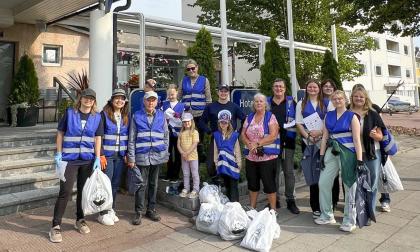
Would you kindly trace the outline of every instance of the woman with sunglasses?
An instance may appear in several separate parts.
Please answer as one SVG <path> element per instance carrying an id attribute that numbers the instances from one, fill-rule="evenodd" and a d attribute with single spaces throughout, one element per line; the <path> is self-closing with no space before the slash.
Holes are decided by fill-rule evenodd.
<path id="1" fill-rule="evenodd" d="M 199 120 L 207 104 L 210 104 L 212 101 L 210 85 L 209 80 L 204 76 L 199 74 L 199 68 L 197 63 L 194 59 L 189 59 L 186 66 L 186 73 L 187 75 L 183 78 L 181 88 L 179 88 L 178 93 L 179 100 L 185 104 L 185 110 L 192 114 L 194 119 L 195 125 L 199 126 Z M 203 147 L 201 143 L 197 146 L 199 157 L 203 157 Z M 197 128 L 199 135 L 200 140 L 204 139 L 204 133 L 202 129 Z"/>

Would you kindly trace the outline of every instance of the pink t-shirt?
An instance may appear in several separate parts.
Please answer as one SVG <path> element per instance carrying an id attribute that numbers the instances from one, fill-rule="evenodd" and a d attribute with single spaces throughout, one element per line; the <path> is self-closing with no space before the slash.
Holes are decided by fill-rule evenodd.
<path id="1" fill-rule="evenodd" d="M 263 121 L 265 120 L 262 120 L 258 123 L 255 122 L 255 118 L 254 116 L 248 128 L 248 120 L 245 120 L 244 126 L 242 127 L 246 128 L 246 135 L 249 140 L 254 143 L 259 141 L 264 138 L 264 130 Z M 245 157 L 249 160 L 257 162 L 260 161 L 265 161 L 274 159 L 278 157 L 278 155 L 269 155 L 265 154 L 262 156 L 257 156 L 255 153 L 251 152 Z M 273 113 L 269 121 L 269 126 L 273 124 L 278 124 L 278 123 Z"/>

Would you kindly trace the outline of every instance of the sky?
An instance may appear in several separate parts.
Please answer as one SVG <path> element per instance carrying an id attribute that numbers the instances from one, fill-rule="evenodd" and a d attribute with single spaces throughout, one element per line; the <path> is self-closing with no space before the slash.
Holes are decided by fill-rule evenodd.
<path id="1" fill-rule="evenodd" d="M 416 47 L 420 47 L 420 37 L 415 37 L 414 39 L 414 43 Z"/>
<path id="2" fill-rule="evenodd" d="M 160 17 L 168 19 L 182 20 L 182 0 L 132 0 L 131 7 L 126 11 L 137 12 L 141 12 L 147 16 L 153 16 Z M 114 7 L 125 4 L 127 2 L 124 0 L 116 3 L 112 5 Z"/>

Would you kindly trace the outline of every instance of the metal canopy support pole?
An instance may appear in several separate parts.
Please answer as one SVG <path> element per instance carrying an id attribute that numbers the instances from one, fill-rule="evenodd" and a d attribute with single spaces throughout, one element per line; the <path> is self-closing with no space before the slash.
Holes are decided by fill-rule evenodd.
<path id="1" fill-rule="evenodd" d="M 288 28 L 289 48 L 290 66 L 290 70 L 292 86 L 292 96 L 297 99 L 297 93 L 298 87 L 296 78 L 295 57 L 294 44 L 293 23 L 292 5 L 292 1 L 291 0 L 287 0 L 287 8 Z"/>
<path id="2" fill-rule="evenodd" d="M 265 48 L 265 41 L 264 39 L 260 39 L 259 50 L 259 66 L 263 65 L 265 62 L 264 58 Z"/>
<path id="3" fill-rule="evenodd" d="M 146 80 L 145 75 L 146 74 L 145 67 L 146 62 L 145 57 L 145 41 L 146 37 L 145 32 L 145 19 L 143 14 L 141 13 L 139 13 L 140 29 L 140 43 L 139 47 L 140 51 L 140 56 L 139 63 L 140 61 L 139 68 L 140 66 L 139 83 L 140 81 L 139 86 L 140 88 L 144 88 L 145 80 Z"/>
<path id="4" fill-rule="evenodd" d="M 331 24 L 331 28 L 332 44 L 332 50 L 333 56 L 337 63 L 338 63 L 338 59 L 337 46 L 336 31 L 336 27 L 334 23 L 332 26 Z"/>
<path id="5" fill-rule="evenodd" d="M 227 30 L 226 9 L 226 0 L 220 0 L 220 13 L 221 33 L 221 39 L 222 51 L 221 49 L 222 57 L 222 83 L 225 84 L 230 85 L 229 81 L 228 64 L 228 56 L 227 35 Z"/>

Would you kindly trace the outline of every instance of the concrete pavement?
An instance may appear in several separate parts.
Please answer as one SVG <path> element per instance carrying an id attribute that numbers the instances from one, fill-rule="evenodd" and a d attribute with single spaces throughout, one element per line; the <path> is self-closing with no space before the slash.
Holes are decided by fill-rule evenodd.
<path id="1" fill-rule="evenodd" d="M 125 251 L 129 252 L 144 251 L 244 251 L 239 245 L 240 241 L 223 241 L 217 236 L 205 234 L 195 230 L 189 219 L 173 211 L 160 206 L 158 209 L 162 216 L 162 221 L 157 224 L 144 218 L 141 226 L 133 226 L 129 223 L 132 216 L 133 198 L 125 195 L 118 195 L 117 202 L 117 213 L 121 221 L 111 228 L 98 224 L 93 216 L 86 217 L 92 233 L 85 235 L 78 234 L 73 228 L 75 208 L 74 202 L 70 202 L 64 217 L 62 226 L 63 242 L 59 244 L 50 243 L 48 239 L 48 233 L 51 223 L 52 207 L 44 207 L 17 214 L 0 217 L 0 251 Z M 307 186 L 297 189 L 297 202 L 302 212 L 299 216 L 291 214 L 284 207 L 279 210 L 278 221 L 281 227 L 281 237 L 273 242 L 272 251 L 398 251 L 420 251 L 420 184 L 420 138 L 400 136 L 397 138 L 401 152 L 393 159 L 406 190 L 391 195 L 391 213 L 378 212 L 377 217 L 378 222 L 362 229 L 358 229 L 349 235 L 338 230 L 342 217 L 343 202 L 340 202 L 336 216 L 337 224 L 328 226 L 317 226 L 313 221 L 309 205 L 309 194 Z M 261 208 L 266 202 L 262 195 L 259 204 Z M 247 204 L 247 199 L 243 198 L 242 203 Z"/>

